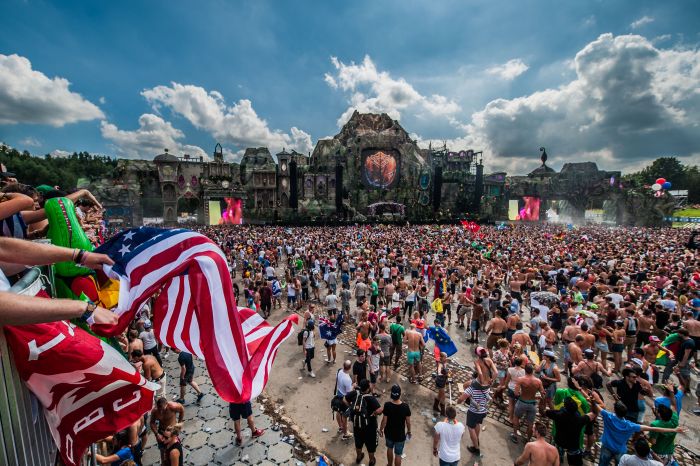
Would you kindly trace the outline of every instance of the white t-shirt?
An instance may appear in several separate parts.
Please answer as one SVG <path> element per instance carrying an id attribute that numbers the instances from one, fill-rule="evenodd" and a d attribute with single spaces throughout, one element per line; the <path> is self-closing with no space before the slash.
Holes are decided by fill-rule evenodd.
<path id="1" fill-rule="evenodd" d="M 305 330 L 303 336 L 303 345 L 305 349 L 315 348 L 314 332 L 313 331 Z"/>
<path id="2" fill-rule="evenodd" d="M 157 346 L 157 342 L 155 337 L 152 331 L 148 330 L 145 330 L 139 334 L 139 337 L 143 342 L 144 349 L 149 350 Z"/>
<path id="3" fill-rule="evenodd" d="M 635 455 L 630 454 L 626 454 L 621 457 L 621 459 L 618 466 L 664 466 L 661 462 L 649 459 L 642 459 Z"/>
<path id="4" fill-rule="evenodd" d="M 350 375 L 341 370 L 337 376 L 337 394 L 344 396 L 353 390 L 352 379 Z"/>
<path id="5" fill-rule="evenodd" d="M 7 278 L 2 270 L 0 268 L 0 291 L 8 291 L 11 287 L 11 286 Z"/>
<path id="6" fill-rule="evenodd" d="M 442 422 L 438 422 L 434 429 L 440 436 L 438 448 L 438 455 L 441 460 L 447 462 L 454 462 L 460 460 L 460 453 L 461 439 L 465 430 L 464 425 L 460 422 L 452 423 Z"/>

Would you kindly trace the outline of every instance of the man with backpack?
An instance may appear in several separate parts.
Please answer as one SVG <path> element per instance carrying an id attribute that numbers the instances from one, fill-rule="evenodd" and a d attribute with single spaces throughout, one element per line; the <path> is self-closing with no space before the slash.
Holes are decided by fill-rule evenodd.
<path id="1" fill-rule="evenodd" d="M 336 418 L 338 425 L 338 433 L 342 433 L 342 440 L 348 440 L 353 434 L 348 433 L 347 416 L 347 410 L 348 406 L 344 400 L 346 395 L 353 390 L 353 382 L 350 374 L 352 367 L 352 362 L 349 360 L 345 360 L 342 369 L 337 370 L 334 396 L 331 402 L 331 408 Z"/>
<path id="2" fill-rule="evenodd" d="M 356 463 L 360 464 L 364 457 L 363 447 L 366 447 L 369 457 L 369 466 L 374 466 L 376 463 L 375 454 L 378 443 L 378 439 L 377 435 L 378 427 L 377 416 L 382 415 L 382 408 L 379 402 L 371 393 L 369 380 L 364 379 L 360 381 L 357 389 L 349 393 L 345 397 L 345 401 L 350 407 L 349 412 L 352 418 L 356 452 Z"/>

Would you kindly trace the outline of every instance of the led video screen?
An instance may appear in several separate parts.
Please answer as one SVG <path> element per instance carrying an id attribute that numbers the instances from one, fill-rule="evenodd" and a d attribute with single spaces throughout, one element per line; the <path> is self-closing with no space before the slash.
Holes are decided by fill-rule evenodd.
<path id="1" fill-rule="evenodd" d="M 537 197 L 525 196 L 520 200 L 509 200 L 508 209 L 508 218 L 512 221 L 538 221 L 540 218 L 540 206 L 541 200 Z"/>
<path id="2" fill-rule="evenodd" d="M 362 180 L 364 185 L 370 188 L 381 189 L 391 189 L 398 183 L 400 176 L 400 157 L 398 151 L 391 149 L 364 149 L 362 152 Z"/>
<path id="3" fill-rule="evenodd" d="M 209 201 L 209 225 L 219 225 L 226 224 L 230 225 L 243 223 L 243 208 L 242 199 L 238 198 L 227 198 L 229 197 L 219 200 Z"/>

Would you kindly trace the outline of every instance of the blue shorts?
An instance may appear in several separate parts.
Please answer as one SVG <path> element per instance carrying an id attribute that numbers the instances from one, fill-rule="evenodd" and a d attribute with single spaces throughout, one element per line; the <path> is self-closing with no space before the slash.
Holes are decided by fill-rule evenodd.
<path id="1" fill-rule="evenodd" d="M 472 332 L 476 332 L 479 330 L 480 326 L 480 322 L 477 320 L 472 320 L 470 324 L 470 329 Z"/>
<path id="2" fill-rule="evenodd" d="M 405 445 L 405 441 L 399 442 L 395 442 L 387 438 L 386 439 L 386 446 L 388 450 L 392 450 L 393 449 L 395 455 L 399 455 L 399 456 L 403 454 L 404 447 Z"/>

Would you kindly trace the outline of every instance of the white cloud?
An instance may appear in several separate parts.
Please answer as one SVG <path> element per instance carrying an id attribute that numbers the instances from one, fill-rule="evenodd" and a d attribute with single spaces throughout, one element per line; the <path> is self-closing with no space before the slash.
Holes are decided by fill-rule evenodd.
<path id="1" fill-rule="evenodd" d="M 491 67 L 486 70 L 487 73 L 505 80 L 510 81 L 519 76 L 529 69 L 529 66 L 520 59 L 512 59 L 503 64 Z"/>
<path id="2" fill-rule="evenodd" d="M 50 152 L 51 157 L 58 158 L 67 158 L 71 156 L 72 154 L 73 153 L 68 151 L 57 149 L 54 150 Z"/>
<path id="3" fill-rule="evenodd" d="M 79 94 L 69 90 L 70 82 L 64 78 L 58 77 L 51 79 L 41 72 L 32 69 L 32 65 L 27 58 L 14 54 L 9 56 L 0 54 L 0 124 L 12 124 L 23 123 L 46 124 L 60 128 L 66 124 L 103 118 L 103 113 L 97 106 L 85 99 Z"/>
<path id="4" fill-rule="evenodd" d="M 19 141 L 20 145 L 31 147 L 41 147 L 42 143 L 37 139 L 33 137 L 26 137 Z"/>
<path id="5" fill-rule="evenodd" d="M 169 86 L 159 86 L 145 90 L 141 93 L 156 111 L 164 106 L 185 118 L 197 128 L 206 131 L 220 142 L 235 145 L 238 149 L 255 146 L 267 146 L 273 154 L 283 148 L 296 150 L 305 153 L 312 149 L 311 135 L 293 126 L 288 133 L 270 129 L 267 122 L 258 116 L 250 100 L 242 99 L 231 106 L 227 106 L 223 96 L 217 91 L 207 92 L 203 87 L 173 83 Z"/>
<path id="6" fill-rule="evenodd" d="M 647 16 L 644 16 L 640 18 L 631 23 L 630 26 L 633 29 L 637 29 L 642 27 L 653 22 L 655 18 Z"/>
<path id="7" fill-rule="evenodd" d="M 115 125 L 104 120 L 101 123 L 101 133 L 103 137 L 111 142 L 120 156 L 128 158 L 151 159 L 155 156 L 162 153 L 166 148 L 172 153 L 179 156 L 187 154 L 197 157 L 201 156 L 207 158 L 208 154 L 200 147 L 192 145 L 183 144 L 179 141 L 184 138 L 184 133 L 178 129 L 173 127 L 171 123 L 164 120 L 160 116 L 152 114 L 143 114 L 139 119 L 139 128 L 133 131 L 121 130 Z"/>
<path id="8" fill-rule="evenodd" d="M 700 49 L 661 49 L 645 38 L 638 35 L 615 36 L 605 33 L 581 49 L 574 58 L 574 78 L 566 84 L 513 99 L 495 99 L 473 115 L 470 122 L 465 125 L 465 135 L 447 142 L 454 149 L 469 148 L 485 151 L 485 160 L 490 169 L 506 169 L 512 173 L 527 173 L 538 165 L 538 147 L 547 146 L 551 164 L 555 166 L 566 161 L 594 160 L 600 163 L 601 168 L 612 169 L 634 168 L 642 162 L 664 155 L 672 155 L 690 160 L 696 159 L 700 138 Z"/>
<path id="9" fill-rule="evenodd" d="M 106 98 L 103 96 L 101 96 L 98 100 L 100 104 L 104 105 L 105 103 L 106 105 Z"/>
<path id="10" fill-rule="evenodd" d="M 460 106 L 455 102 L 441 95 L 436 94 L 428 96 L 421 95 L 416 89 L 403 78 L 392 78 L 388 72 L 377 70 L 376 66 L 369 56 L 365 56 L 360 64 L 351 63 L 346 65 L 336 57 L 331 57 L 331 61 L 335 69 L 335 74 L 326 73 L 324 79 L 331 88 L 340 90 L 350 94 L 349 99 L 350 106 L 341 116 L 338 120 L 338 126 L 342 126 L 349 118 L 356 109 L 360 112 L 386 113 L 394 119 L 400 119 L 401 111 L 414 111 L 418 117 L 429 116 L 450 117 L 460 111 Z"/>

